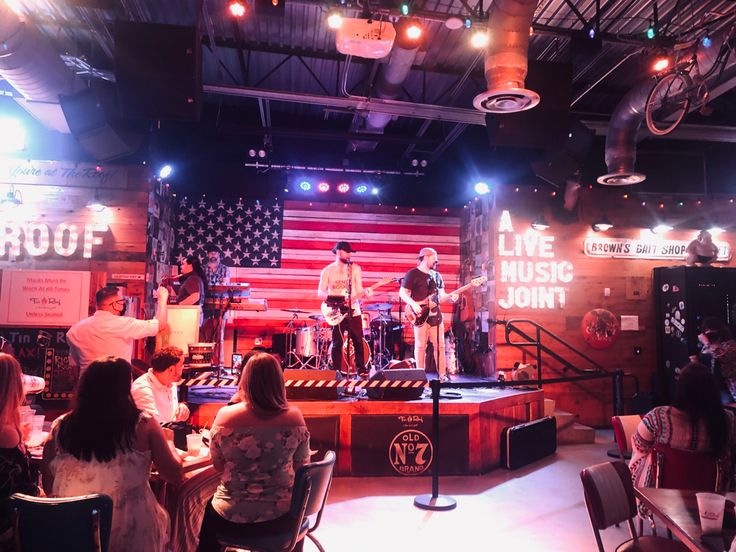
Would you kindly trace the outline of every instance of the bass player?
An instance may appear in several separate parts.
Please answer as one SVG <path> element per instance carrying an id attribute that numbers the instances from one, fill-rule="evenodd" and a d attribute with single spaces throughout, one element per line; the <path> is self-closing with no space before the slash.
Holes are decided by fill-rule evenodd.
<path id="1" fill-rule="evenodd" d="M 438 264 L 438 255 L 436 249 L 426 247 L 421 249 L 418 255 L 418 265 L 406 273 L 399 292 L 400 296 L 417 316 L 422 313 L 423 305 L 419 304 L 437 293 L 440 304 L 448 299 L 454 302 L 458 300 L 458 295 L 454 293 L 450 294 L 445 293 L 443 280 L 436 268 Z M 414 352 L 418 368 L 425 369 L 427 341 L 432 342 L 436 357 L 438 376 L 442 382 L 451 381 L 446 371 L 444 335 L 444 325 L 439 307 L 435 311 L 430 311 L 425 322 L 414 326 L 415 348 Z"/>
<path id="2" fill-rule="evenodd" d="M 353 348 L 356 368 L 359 376 L 366 378 L 369 374 L 365 364 L 363 344 L 363 333 L 360 306 L 355 300 L 362 296 L 370 297 L 373 292 L 370 288 L 364 289 L 362 283 L 362 272 L 360 266 L 351 260 L 351 254 L 356 252 L 347 241 L 338 241 L 331 251 L 335 256 L 335 260 L 324 268 L 321 273 L 318 291 L 319 298 L 330 300 L 335 297 L 342 297 L 346 307 L 352 300 L 353 304 L 351 313 L 338 324 L 334 325 L 332 331 L 332 349 L 331 353 L 334 370 L 342 370 L 343 352 L 343 333 L 347 332 Z"/>

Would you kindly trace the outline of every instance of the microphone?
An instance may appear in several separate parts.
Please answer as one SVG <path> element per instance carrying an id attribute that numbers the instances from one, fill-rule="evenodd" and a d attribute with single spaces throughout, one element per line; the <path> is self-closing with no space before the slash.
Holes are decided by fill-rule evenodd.
<path id="1" fill-rule="evenodd" d="M 353 264 L 353 261 L 349 259 L 346 259 L 344 262 L 349 265 Z"/>

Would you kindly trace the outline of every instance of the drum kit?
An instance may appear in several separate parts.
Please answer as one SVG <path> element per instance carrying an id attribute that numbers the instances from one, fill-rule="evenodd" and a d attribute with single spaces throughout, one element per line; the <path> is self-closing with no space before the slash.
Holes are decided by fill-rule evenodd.
<path id="1" fill-rule="evenodd" d="M 284 362 L 285 368 L 292 369 L 308 368 L 331 369 L 332 327 L 327 324 L 323 315 L 297 308 L 286 308 L 281 311 L 292 313 L 292 319 L 286 324 L 286 356 Z M 372 365 L 377 371 L 383 369 L 395 358 L 399 358 L 403 352 L 402 327 L 400 320 L 391 315 L 393 302 L 369 304 L 362 306 L 363 349 L 366 366 Z M 347 375 L 355 374 L 354 352 L 351 345 L 348 355 L 348 339 L 343 339 L 343 366 L 347 366 Z M 307 315 L 312 322 L 298 327 L 296 321 L 299 315 Z"/>

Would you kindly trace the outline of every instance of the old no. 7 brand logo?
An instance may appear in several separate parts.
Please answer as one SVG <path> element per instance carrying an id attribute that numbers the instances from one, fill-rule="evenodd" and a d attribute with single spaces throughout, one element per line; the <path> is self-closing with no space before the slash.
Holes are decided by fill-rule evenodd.
<path id="1" fill-rule="evenodd" d="M 413 429 L 409 429 L 400 432 L 394 437 L 389 446 L 389 459 L 391 464 L 395 471 L 402 475 L 418 475 L 426 471 L 431 464 L 433 453 L 431 442 L 426 434 L 418 430 Z"/>

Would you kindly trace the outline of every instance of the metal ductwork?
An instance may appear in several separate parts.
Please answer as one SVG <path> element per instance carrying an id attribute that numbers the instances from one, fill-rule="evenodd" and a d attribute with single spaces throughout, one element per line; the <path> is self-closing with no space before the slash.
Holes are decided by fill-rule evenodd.
<path id="1" fill-rule="evenodd" d="M 386 65 L 382 68 L 376 81 L 374 95 L 381 99 L 396 99 L 399 95 L 403 84 L 410 72 L 419 50 L 419 41 L 407 39 L 405 29 L 411 21 L 405 18 L 396 23 L 397 37 Z M 366 116 L 364 126 L 358 132 L 373 134 L 382 134 L 385 128 L 392 119 L 391 115 L 378 112 L 371 112 Z M 366 152 L 373 151 L 379 143 L 371 141 L 355 141 L 351 143 L 351 150 Z"/>
<path id="2" fill-rule="evenodd" d="M 608 173 L 597 178 L 597 183 L 613 186 L 621 186 L 641 183 L 646 179 L 646 175 L 635 171 L 637 135 L 645 118 L 645 111 L 648 98 L 657 81 L 654 77 L 650 77 L 630 90 L 619 103 L 612 114 L 606 137 L 605 157 Z M 700 41 L 696 43 L 695 48 L 700 74 L 707 75 L 716 61 L 723 45 L 732 35 L 730 28 L 717 34 L 709 48 L 705 48 Z M 736 66 L 736 60 L 731 56 L 722 74 L 717 73 L 709 76 L 711 81 L 723 77 L 728 78 L 727 70 Z M 692 55 L 693 49 L 689 48 L 681 51 L 676 63 L 687 61 Z M 709 98 L 714 99 L 713 93 Z"/>
<path id="3" fill-rule="evenodd" d="M 495 0 L 491 8 L 487 28 L 490 40 L 485 59 L 485 75 L 488 89 L 474 98 L 473 105 L 478 110 L 491 113 L 511 113 L 531 109 L 539 103 L 540 97 L 538 93 L 524 88 L 527 69 L 529 34 L 538 0 Z"/>
<path id="4" fill-rule="evenodd" d="M 69 94 L 82 88 L 84 84 L 65 64 L 48 39 L 34 26 L 20 17 L 4 2 L 0 2 L 0 44 L 4 45 L 0 53 L 0 75 L 12 85 L 26 100 L 17 102 L 48 127 L 58 129 L 58 115 L 64 120 L 58 103 L 60 94 Z M 40 104 L 39 109 L 33 108 L 32 103 Z M 46 116 L 55 120 L 45 121 Z M 56 114 L 51 113 L 58 110 Z"/>

